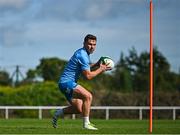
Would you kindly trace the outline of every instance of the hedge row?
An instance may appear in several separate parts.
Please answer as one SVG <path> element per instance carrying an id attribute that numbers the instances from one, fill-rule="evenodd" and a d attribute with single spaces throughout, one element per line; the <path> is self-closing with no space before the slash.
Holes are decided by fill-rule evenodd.
<path id="1" fill-rule="evenodd" d="M 14 88 L 12 87 L 8 87 L 0 86 L 0 106 L 50 106 L 67 105 L 67 102 L 65 98 L 60 92 L 56 83 L 52 82 L 44 82 L 42 83 L 36 83 L 22 86 Z M 106 90 L 92 90 L 91 86 L 86 83 L 82 82 L 80 83 L 93 93 L 93 101 L 92 105 L 105 106 L 148 106 L 149 104 L 149 96 L 148 91 L 146 92 L 126 92 L 128 93 Z M 180 92 L 178 91 L 169 91 L 163 92 L 165 91 L 160 91 L 156 92 L 155 90 L 154 95 L 154 105 L 157 106 L 180 106 Z M 10 115 L 13 116 L 12 115 L 20 117 L 37 117 L 37 111 L 21 110 L 17 110 L 15 111 L 10 111 Z M 132 118 L 136 117 L 138 114 L 138 112 L 122 111 L 112 111 L 110 112 L 114 118 L 120 118 L 126 116 Z M 94 117 L 99 118 L 104 117 L 104 111 L 92 111 L 93 118 Z M 161 116 L 171 116 L 171 112 L 166 111 L 162 113 L 161 112 Z M 0 117 L 3 117 L 4 111 L 3 113 L 1 109 L 0 113 Z M 143 115 L 147 116 L 147 112 L 143 112 L 146 113 Z M 44 113 L 45 116 L 50 114 Z"/>
<path id="2" fill-rule="evenodd" d="M 21 86 L 16 88 L 10 87 L 0 87 L 0 105 L 3 106 L 8 105 L 25 106 L 38 106 L 57 105 L 64 105 L 65 103 L 65 99 L 58 89 L 58 86 L 53 82 L 46 82 L 44 83 L 36 83 L 34 84 Z"/>

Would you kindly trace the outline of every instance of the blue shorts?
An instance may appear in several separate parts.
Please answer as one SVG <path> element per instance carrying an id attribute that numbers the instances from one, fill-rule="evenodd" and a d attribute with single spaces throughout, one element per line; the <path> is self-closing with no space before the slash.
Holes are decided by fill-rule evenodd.
<path id="1" fill-rule="evenodd" d="M 72 81 L 67 81 L 69 82 L 65 82 L 61 83 L 60 81 L 59 85 L 58 83 L 60 91 L 63 93 L 68 101 L 71 102 L 73 93 L 73 91 L 76 87 L 77 85 L 78 84 Z"/>

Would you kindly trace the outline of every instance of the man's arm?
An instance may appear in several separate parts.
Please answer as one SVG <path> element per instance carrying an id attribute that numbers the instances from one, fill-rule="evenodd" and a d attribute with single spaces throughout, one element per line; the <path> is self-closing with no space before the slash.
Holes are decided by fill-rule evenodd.
<path id="1" fill-rule="evenodd" d="M 100 63 L 96 62 L 98 63 L 91 63 L 90 66 L 91 71 L 97 70 L 100 66 Z"/>
<path id="2" fill-rule="evenodd" d="M 83 75 L 89 80 L 90 80 L 99 74 L 109 69 L 106 65 L 101 64 L 98 66 L 100 67 L 93 71 L 87 70 L 85 70 L 83 71 Z"/>
<path id="3" fill-rule="evenodd" d="M 92 63 L 90 64 L 91 72 L 93 70 L 97 70 L 100 66 L 101 62 L 102 64 L 102 58 L 104 57 L 101 57 L 96 63 Z"/>

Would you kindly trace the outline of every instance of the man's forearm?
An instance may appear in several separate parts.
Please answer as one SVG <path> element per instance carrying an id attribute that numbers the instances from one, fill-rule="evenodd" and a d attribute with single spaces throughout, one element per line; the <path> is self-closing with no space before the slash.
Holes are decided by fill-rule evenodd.
<path id="1" fill-rule="evenodd" d="M 105 71 L 100 67 L 99 68 L 93 71 L 83 71 L 83 73 L 88 80 L 90 80 L 99 74 Z"/>
<path id="2" fill-rule="evenodd" d="M 90 65 L 91 69 L 91 71 L 94 71 L 98 69 L 99 67 L 99 63 L 97 62 L 98 63 L 93 63 Z"/>

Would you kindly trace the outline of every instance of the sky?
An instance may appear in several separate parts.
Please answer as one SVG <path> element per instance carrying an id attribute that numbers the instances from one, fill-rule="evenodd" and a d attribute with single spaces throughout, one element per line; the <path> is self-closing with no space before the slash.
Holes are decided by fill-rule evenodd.
<path id="1" fill-rule="evenodd" d="M 122 51 L 126 57 L 129 51 L 133 46 L 139 54 L 144 51 L 149 51 L 149 0 L 0 0 L 0 69 L 4 69 L 12 73 L 15 69 L 14 65 L 20 65 L 23 75 L 29 68 L 34 69 L 40 63 L 40 59 L 43 58 L 57 57 L 61 59 L 68 60 L 77 49 L 83 47 L 83 40 L 87 33 L 93 34 L 97 36 L 97 47 L 95 52 L 91 56 L 92 61 L 96 61 L 102 56 L 110 56 L 116 64 L 119 59 Z M 154 10 L 153 17 L 154 46 L 156 46 L 161 53 L 166 57 L 171 66 L 171 71 L 175 72 L 179 72 L 180 66 L 180 0 L 153 0 Z"/>

